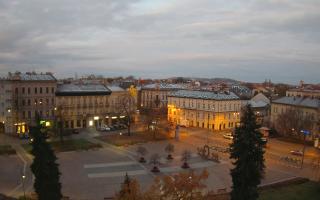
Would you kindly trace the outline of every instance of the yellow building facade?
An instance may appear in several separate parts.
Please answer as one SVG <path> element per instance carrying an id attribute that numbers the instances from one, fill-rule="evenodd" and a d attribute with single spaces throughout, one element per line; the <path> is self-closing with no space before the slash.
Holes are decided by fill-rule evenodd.
<path id="1" fill-rule="evenodd" d="M 224 130 L 231 129 L 235 128 L 240 121 L 241 100 L 234 93 L 230 92 L 226 92 L 220 93 L 218 92 L 204 91 L 179 90 L 168 95 L 168 121 L 178 125 L 189 127 L 195 127 L 204 128 L 212 130 Z"/>

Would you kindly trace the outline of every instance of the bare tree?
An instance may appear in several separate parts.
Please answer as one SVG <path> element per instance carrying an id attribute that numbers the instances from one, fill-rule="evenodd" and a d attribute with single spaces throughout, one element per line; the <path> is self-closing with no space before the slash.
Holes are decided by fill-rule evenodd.
<path id="1" fill-rule="evenodd" d="M 165 147 L 165 150 L 168 154 L 167 158 L 168 160 L 172 160 L 173 159 L 172 154 L 174 151 L 174 145 L 170 143 Z"/>
<path id="2" fill-rule="evenodd" d="M 158 167 L 159 163 L 160 165 L 160 158 L 159 154 L 155 153 L 156 154 L 151 155 L 150 159 L 150 163 L 154 166 L 153 167 L 151 171 L 152 172 L 160 172 L 159 168 Z"/>
<path id="3" fill-rule="evenodd" d="M 312 130 L 313 124 L 313 118 L 311 114 L 304 115 L 302 110 L 300 109 L 290 109 L 278 115 L 275 125 L 276 130 L 282 135 L 286 136 L 290 136 L 301 139 L 303 138 L 303 134 L 300 133 L 301 130 Z"/>
<path id="4" fill-rule="evenodd" d="M 144 163 L 146 162 L 144 157 L 148 152 L 146 148 L 142 146 L 139 146 L 137 149 L 137 153 L 139 154 L 140 158 L 139 162 Z"/>
<path id="5" fill-rule="evenodd" d="M 184 151 L 183 151 L 181 160 L 183 163 L 182 168 L 187 169 L 185 168 L 190 168 L 189 164 L 188 163 L 189 159 L 190 161 L 191 156 L 191 152 L 187 150 L 186 150 Z"/>
<path id="6" fill-rule="evenodd" d="M 62 112 L 63 109 L 62 106 L 59 106 L 55 108 L 55 117 L 54 122 L 55 120 L 55 127 L 57 132 L 58 132 L 61 144 L 62 142 L 63 144 L 63 132 L 64 120 L 64 116 Z"/>
<path id="7" fill-rule="evenodd" d="M 131 136 L 131 122 L 136 109 L 136 104 L 135 99 L 128 91 L 128 93 L 121 95 L 119 98 L 118 110 L 119 114 L 124 114 L 126 117 L 127 118 L 126 123 L 128 132 L 128 136 Z"/>

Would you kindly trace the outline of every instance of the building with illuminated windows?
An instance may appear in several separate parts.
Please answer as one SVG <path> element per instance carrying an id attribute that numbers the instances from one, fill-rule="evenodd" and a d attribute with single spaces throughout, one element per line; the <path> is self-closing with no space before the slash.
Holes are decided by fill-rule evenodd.
<path id="1" fill-rule="evenodd" d="M 69 83 L 67 84 L 59 84 L 57 88 L 56 97 L 56 113 L 57 121 L 62 123 L 65 129 L 84 128 L 95 127 L 97 128 L 105 124 L 108 124 L 109 119 L 109 99 L 111 92 L 108 88 L 101 84 L 81 84 Z"/>
<path id="2" fill-rule="evenodd" d="M 41 121 L 45 123 L 47 126 L 51 126 L 54 120 L 55 116 L 54 110 L 55 104 L 55 96 L 57 81 L 55 77 L 50 73 L 39 73 L 31 72 L 23 73 L 17 72 L 15 73 L 9 73 L 5 81 L 7 85 L 4 89 L 4 93 L 0 95 L 6 101 L 5 110 L 11 115 L 7 115 L 3 121 L 5 125 L 6 130 L 4 131 L 7 133 L 16 133 L 22 137 L 28 133 L 29 126 L 34 124 L 36 120 L 36 115 L 38 114 Z"/>
<path id="3" fill-rule="evenodd" d="M 224 92 L 202 91 L 183 90 L 179 90 L 168 95 L 168 120 L 173 123 L 179 125 L 189 127 L 197 127 L 204 128 L 212 130 L 220 130 L 233 129 L 240 121 L 241 101 L 238 96 L 231 92 Z"/>

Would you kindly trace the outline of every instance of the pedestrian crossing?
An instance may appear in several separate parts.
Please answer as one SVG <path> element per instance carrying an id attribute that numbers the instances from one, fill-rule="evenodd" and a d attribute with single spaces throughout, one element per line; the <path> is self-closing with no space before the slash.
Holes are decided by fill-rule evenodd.
<path id="1" fill-rule="evenodd" d="M 85 164 L 83 167 L 86 171 L 88 178 L 110 178 L 123 177 L 126 173 L 130 176 L 137 176 L 146 175 L 150 174 L 149 170 L 152 166 L 148 164 L 143 165 L 136 161 L 125 161 L 121 162 L 105 163 Z M 212 161 L 195 159 L 189 163 L 191 169 L 198 169 L 211 167 L 218 164 Z M 181 168 L 181 162 L 170 165 L 163 164 L 159 167 L 161 174 L 170 173 L 176 173 L 185 170 Z M 196 158 L 196 156 L 194 155 L 191 157 Z"/>

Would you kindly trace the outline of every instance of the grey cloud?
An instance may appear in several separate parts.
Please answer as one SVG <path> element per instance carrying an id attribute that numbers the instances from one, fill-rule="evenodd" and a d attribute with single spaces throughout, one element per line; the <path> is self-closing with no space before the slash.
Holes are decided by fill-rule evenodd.
<path id="1" fill-rule="evenodd" d="M 94 72 L 109 75 L 132 74 L 138 76 L 166 76 L 177 75 L 180 71 L 201 76 L 222 76 L 243 79 L 260 79 L 276 77 L 280 78 L 278 70 L 287 70 L 293 67 L 289 74 L 282 76 L 285 80 L 294 82 L 302 73 L 313 82 L 319 81 L 314 75 L 320 73 L 319 69 L 320 35 L 320 3 L 316 0 L 236 0 L 227 3 L 223 0 L 199 0 L 155 1 L 145 6 L 145 0 L 72 0 L 68 1 L 60 0 L 22 0 L 12 1 L 0 0 L 0 65 L 1 73 L 18 70 L 50 69 L 60 75 L 73 75 L 76 70 L 80 73 Z"/>

